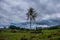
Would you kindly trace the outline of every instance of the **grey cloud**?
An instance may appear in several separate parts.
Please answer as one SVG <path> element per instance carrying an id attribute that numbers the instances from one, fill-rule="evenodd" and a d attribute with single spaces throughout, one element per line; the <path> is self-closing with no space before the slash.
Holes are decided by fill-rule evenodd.
<path id="1" fill-rule="evenodd" d="M 3 21 L 1 23 L 3 22 L 3 23 L 6 23 L 9 24 L 13 22 L 13 23 L 27 22 L 27 20 L 26 20 L 26 15 L 25 15 L 26 14 L 27 10 L 30 7 L 36 8 L 36 9 L 39 15 L 38 14 L 37 21 L 48 20 L 50 21 L 50 19 L 52 20 L 52 19 L 59 18 L 59 19 L 57 19 L 58 20 L 60 19 L 60 16 L 59 15 L 60 15 L 60 6 L 59 6 L 60 5 L 60 0 L 0 0 L 0 18 L 4 18 L 4 19 L 2 19 Z M 58 15 L 56 16 L 56 15 Z M 53 23 L 55 22 L 55 21 Z M 55 14 L 56 14 L 56 15 Z M 59 21 L 60 22 L 60 21 Z M 57 23 L 58 23 L 58 22 Z"/>

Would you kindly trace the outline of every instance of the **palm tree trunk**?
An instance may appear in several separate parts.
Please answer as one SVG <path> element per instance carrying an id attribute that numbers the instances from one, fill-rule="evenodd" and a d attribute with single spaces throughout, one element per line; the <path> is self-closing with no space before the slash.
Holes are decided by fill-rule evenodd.
<path id="1" fill-rule="evenodd" d="M 31 17 L 30 19 L 30 39 L 28 40 L 32 40 L 31 37 L 32 36 L 31 33 Z"/>
<path id="2" fill-rule="evenodd" d="M 31 17 L 30 19 L 30 31 L 31 29 Z"/>

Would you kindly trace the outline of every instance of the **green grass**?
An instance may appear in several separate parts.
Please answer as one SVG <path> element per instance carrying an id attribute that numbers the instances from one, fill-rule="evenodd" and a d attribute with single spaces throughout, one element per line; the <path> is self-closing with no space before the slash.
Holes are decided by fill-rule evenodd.
<path id="1" fill-rule="evenodd" d="M 58 38 L 60 38 L 60 32 L 58 32 L 60 30 L 55 29 L 57 30 L 43 30 L 43 32 L 41 33 L 32 33 L 25 31 L 27 32 L 22 32 L 24 31 L 20 32 L 13 33 L 11 32 L 1 32 L 0 35 L 0 39 L 5 40 L 19 40 L 23 37 L 27 38 L 29 40 L 31 36 L 32 37 L 34 38 L 31 40 L 58 40 Z M 58 34 L 54 35 L 54 33 L 56 33 L 57 31 L 59 34 L 58 36 Z M 50 36 L 49 38 L 47 37 Z"/>

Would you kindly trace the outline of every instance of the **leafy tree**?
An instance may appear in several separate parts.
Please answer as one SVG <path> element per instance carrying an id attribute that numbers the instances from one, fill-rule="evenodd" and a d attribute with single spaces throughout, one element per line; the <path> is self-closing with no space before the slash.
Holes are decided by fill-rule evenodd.
<path id="1" fill-rule="evenodd" d="M 56 25 L 58 26 L 52 26 L 47 29 L 51 29 L 49 30 L 53 29 L 60 29 L 60 25 Z"/>
<path id="2" fill-rule="evenodd" d="M 10 24 L 9 29 L 16 29 L 16 26 L 12 25 L 11 26 Z"/>
<path id="3" fill-rule="evenodd" d="M 16 27 L 17 30 L 21 29 L 19 28 L 21 27 Z"/>
<path id="4" fill-rule="evenodd" d="M 26 13 L 27 17 L 27 20 L 30 20 L 30 30 L 31 28 L 32 21 L 36 21 L 35 20 L 37 16 L 37 15 L 36 11 L 32 8 L 29 8 L 27 14 Z"/>

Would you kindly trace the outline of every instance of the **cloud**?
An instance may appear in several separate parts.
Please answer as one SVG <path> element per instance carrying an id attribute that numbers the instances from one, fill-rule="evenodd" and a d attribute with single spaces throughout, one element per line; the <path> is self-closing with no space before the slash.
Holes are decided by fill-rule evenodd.
<path id="1" fill-rule="evenodd" d="M 36 22 L 37 21 L 47 20 L 52 21 L 52 19 L 53 19 L 59 20 L 60 18 L 59 14 L 60 16 L 60 0 L 0 0 L 0 20 L 1 22 L 0 23 L 3 24 L 7 25 L 11 23 L 18 23 L 23 22 L 27 22 L 26 17 L 27 9 L 31 7 L 33 7 L 36 11 L 37 9 L 38 17 L 36 18 Z M 59 19 L 57 19 L 57 18 L 58 18 Z M 53 21 L 53 23 L 54 23 L 54 22 Z M 57 23 L 58 23 L 58 22 L 57 21 Z"/>

